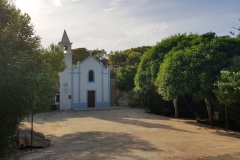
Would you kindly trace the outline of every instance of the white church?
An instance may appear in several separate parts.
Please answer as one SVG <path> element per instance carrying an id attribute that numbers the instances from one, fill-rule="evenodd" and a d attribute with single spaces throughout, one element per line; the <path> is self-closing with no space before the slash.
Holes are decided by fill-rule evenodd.
<path id="1" fill-rule="evenodd" d="M 65 70 L 60 74 L 60 89 L 59 104 L 60 110 L 78 109 L 97 108 L 110 107 L 110 69 L 106 69 L 103 64 L 90 55 L 90 56 L 81 62 L 78 62 L 76 66 L 72 64 L 72 53 L 71 48 L 72 44 L 69 40 L 68 36 L 65 30 L 64 31 L 61 42 L 58 43 L 60 49 L 64 51 L 65 61 L 67 66 Z"/>

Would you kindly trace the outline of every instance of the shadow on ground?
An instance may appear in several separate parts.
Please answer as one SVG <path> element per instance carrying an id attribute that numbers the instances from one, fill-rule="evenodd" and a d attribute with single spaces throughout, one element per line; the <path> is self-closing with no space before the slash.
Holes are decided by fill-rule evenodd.
<path id="1" fill-rule="evenodd" d="M 240 132 L 232 131 L 229 130 L 229 132 L 226 131 L 225 128 L 224 128 L 217 126 L 212 125 L 205 123 L 198 123 L 194 121 L 185 121 L 184 123 L 190 124 L 198 127 L 203 128 L 206 130 L 214 130 L 216 131 L 212 133 L 215 134 L 219 136 L 229 137 L 236 138 L 240 138 Z"/>
<path id="2" fill-rule="evenodd" d="M 78 159 L 99 160 L 106 160 L 121 159 L 122 156 L 126 159 L 135 159 L 142 160 L 147 159 L 142 155 L 137 155 L 133 152 L 139 150 L 145 154 L 143 155 L 148 155 L 155 151 L 160 152 L 163 150 L 160 150 L 151 144 L 147 141 L 140 139 L 129 134 L 124 133 L 104 132 L 84 132 L 82 133 L 70 134 L 59 137 L 56 137 L 52 135 L 49 135 L 48 138 L 52 139 L 52 147 L 47 148 L 43 150 L 48 150 L 48 152 L 41 150 L 38 152 L 34 152 L 27 155 L 21 157 L 20 159 L 26 159 L 29 157 L 34 160 L 47 159 Z M 55 150 L 50 150 L 53 146 Z M 51 153 L 51 155 L 45 154 L 43 153 Z M 43 152 L 40 155 L 39 152 Z"/>
<path id="3" fill-rule="evenodd" d="M 51 123 L 58 122 L 63 122 L 69 120 L 67 119 L 76 118 L 91 118 L 114 122 L 124 124 L 128 124 L 142 127 L 147 128 L 157 128 L 169 130 L 174 130 L 184 132 L 196 133 L 194 132 L 188 131 L 176 128 L 172 126 L 158 123 L 159 122 L 153 123 L 155 122 L 146 122 L 146 118 L 148 120 L 154 120 L 159 121 L 166 120 L 170 120 L 170 118 L 158 115 L 151 114 L 147 113 L 145 113 L 143 109 L 139 109 L 125 108 L 126 112 L 119 112 L 119 109 L 107 110 L 99 110 L 79 111 L 80 110 L 75 111 L 71 110 L 65 111 L 54 111 L 35 115 L 34 117 L 35 119 L 34 123 L 39 124 Z"/>

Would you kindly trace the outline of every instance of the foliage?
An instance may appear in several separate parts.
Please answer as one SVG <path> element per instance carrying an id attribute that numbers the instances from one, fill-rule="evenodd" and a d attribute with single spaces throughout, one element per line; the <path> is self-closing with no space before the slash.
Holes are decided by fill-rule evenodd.
<path id="1" fill-rule="evenodd" d="M 179 35 L 174 35 L 167 38 L 163 40 L 142 56 L 141 61 L 138 67 L 137 73 L 135 79 L 135 83 L 136 87 L 142 90 L 148 91 L 151 90 L 155 92 L 156 92 L 156 89 L 154 85 L 156 78 L 160 68 L 159 67 L 160 65 L 163 61 L 165 55 L 172 50 L 182 49 L 184 45 L 184 43 L 188 43 L 190 41 L 187 39 L 183 40 L 186 36 L 186 34 L 177 34 Z M 191 38 L 190 36 L 187 38 Z M 179 44 L 182 43 L 181 45 Z"/>
<path id="2" fill-rule="evenodd" d="M 237 33 L 233 31 L 228 32 L 231 34 L 231 35 L 237 37 L 235 36 L 240 36 L 240 27 L 236 28 L 237 27 L 233 27 L 234 30 L 238 32 L 239 33 Z M 240 20 L 240 19 L 239 18 L 239 20 Z"/>
<path id="3" fill-rule="evenodd" d="M 188 94 L 192 95 L 195 100 L 209 99 L 214 100 L 214 95 L 212 91 L 214 87 L 214 83 L 222 68 L 228 66 L 231 58 L 239 53 L 240 49 L 239 41 L 237 39 L 226 36 L 219 37 L 215 36 L 215 33 L 207 33 L 202 35 L 197 35 L 189 41 L 187 45 L 179 45 L 183 47 L 177 47 L 170 51 L 164 58 L 163 62 L 160 66 L 159 72 L 155 84 L 158 89 L 158 93 L 162 95 L 164 99 L 169 100 L 176 98 L 174 97 L 182 96 Z M 181 39 L 177 45 L 181 44 Z M 210 110 L 208 114 L 211 114 Z"/>
<path id="4" fill-rule="evenodd" d="M 106 60 L 107 56 L 107 54 L 105 50 L 104 49 L 100 50 L 98 49 L 93 50 L 91 52 L 92 56 L 93 56 L 98 60 L 102 62 L 104 61 L 102 60 Z"/>
<path id="5" fill-rule="evenodd" d="M 159 72 L 158 77 L 155 83 L 158 87 L 158 91 L 165 99 L 169 100 L 174 98 L 174 97 L 186 94 L 191 94 L 197 99 L 202 99 L 211 96 L 212 91 L 216 77 L 220 72 L 220 70 L 228 65 L 231 57 L 237 54 L 240 48 L 239 44 L 235 39 L 228 37 L 218 37 L 212 36 L 206 40 L 206 34 L 195 37 L 196 38 L 191 40 L 195 42 L 200 42 L 196 43 L 192 46 L 188 44 L 185 48 L 177 49 L 176 48 L 170 52 L 166 55 L 164 60 L 160 67 L 161 69 Z M 207 34 L 208 37 L 212 34 Z"/>
<path id="6" fill-rule="evenodd" d="M 240 117 L 239 119 L 240 111 L 240 102 L 239 98 L 240 94 L 240 72 L 234 72 L 226 71 L 222 71 L 220 76 L 219 76 L 218 80 L 215 85 L 216 85 L 216 89 L 214 91 L 219 102 L 227 107 L 228 107 L 228 114 L 230 119 L 233 124 L 236 124 L 237 127 L 236 128 L 240 129 L 239 127 L 240 123 Z"/>
<path id="7" fill-rule="evenodd" d="M 239 126 L 240 124 L 240 120 L 239 116 L 240 112 L 240 98 L 239 100 L 240 94 L 240 56 L 236 56 L 232 58 L 231 61 L 230 65 L 224 70 L 222 70 L 220 75 L 217 80 L 215 84 L 215 87 L 214 92 L 216 96 L 219 103 L 224 105 L 224 106 L 228 107 L 229 114 L 230 119 Z"/>
<path id="8" fill-rule="evenodd" d="M 72 63 L 76 65 L 77 65 L 77 62 L 80 61 L 80 62 L 87 58 L 90 54 L 88 50 L 85 48 L 76 48 L 78 49 L 73 49 L 72 52 L 73 53 L 72 58 Z"/>
<path id="9" fill-rule="evenodd" d="M 222 70 L 217 82 L 215 84 L 217 88 L 214 91 L 218 100 L 220 103 L 230 107 L 232 105 L 240 104 L 240 98 L 239 100 L 240 94 L 240 72 L 223 71 Z"/>
<path id="10" fill-rule="evenodd" d="M 189 45 L 189 43 L 198 43 L 189 39 L 195 39 L 193 38 L 197 35 L 191 34 L 188 36 L 185 34 L 178 34 L 169 37 L 163 40 L 151 49 L 149 50 L 142 56 L 141 61 L 138 67 L 137 73 L 135 77 L 135 85 L 136 85 L 135 89 L 137 93 L 142 93 L 138 95 L 142 95 L 143 99 L 142 100 L 149 95 L 157 95 L 157 88 L 155 84 L 156 79 L 159 71 L 160 69 L 160 64 L 163 62 L 165 55 L 173 50 L 177 50 L 178 49 L 180 50 L 184 48 L 184 46 Z M 156 101 L 163 98 L 159 95 L 152 99 L 153 103 L 154 106 L 150 106 L 157 109 L 153 110 L 156 110 L 160 107 L 160 103 Z M 148 106 L 148 101 L 144 100 L 144 104 Z M 164 102 L 163 99 L 162 102 Z"/>
<path id="11" fill-rule="evenodd" d="M 187 94 L 191 91 L 187 89 L 191 89 L 190 85 L 192 85 L 191 81 L 196 78 L 193 72 L 191 72 L 189 68 L 191 65 L 189 62 L 191 56 L 187 56 L 184 51 L 180 50 L 175 52 L 166 57 L 161 65 L 161 69 L 160 70 L 155 84 L 158 88 L 158 93 L 163 96 L 164 100 L 172 100 L 177 97 L 181 95 Z"/>
<path id="12" fill-rule="evenodd" d="M 117 73 L 116 78 L 116 86 L 119 90 L 126 91 L 131 91 L 134 87 L 134 77 L 136 73 L 137 67 L 135 66 L 127 66 L 125 67 L 120 67 Z"/>
<path id="13" fill-rule="evenodd" d="M 55 93 L 55 87 L 54 87 L 58 73 L 65 68 L 63 54 L 57 47 L 52 45 L 47 49 L 40 49 L 40 38 L 34 34 L 33 26 L 30 21 L 30 17 L 26 14 L 21 14 L 20 10 L 17 10 L 14 5 L 10 4 L 5 0 L 0 0 L 0 11 L 1 15 L 0 22 L 0 78 L 0 110 L 1 108 L 0 116 L 1 120 L 0 125 L 0 158 L 12 154 L 11 150 L 14 146 L 12 142 L 14 136 L 17 128 L 22 119 L 31 113 L 35 113 L 45 109 L 49 106 Z"/>
<path id="14" fill-rule="evenodd" d="M 76 65 L 79 60 L 80 62 L 87 58 L 90 54 L 95 58 L 101 62 L 103 62 L 104 65 L 107 65 L 108 63 L 106 51 L 102 49 L 103 50 L 96 49 L 91 51 L 86 49 L 87 48 L 76 48 L 78 49 L 73 49 L 72 63 Z"/>
<path id="15" fill-rule="evenodd" d="M 240 70 L 240 55 L 236 56 L 234 56 L 230 61 L 230 65 L 228 66 L 226 67 L 228 68 L 224 69 L 232 72 L 239 72 Z"/>
<path id="16" fill-rule="evenodd" d="M 149 46 L 143 46 L 141 47 L 133 48 L 122 51 L 118 51 L 112 52 L 108 55 L 108 60 L 110 65 L 113 66 L 127 66 L 127 65 L 131 66 L 135 66 L 139 64 L 141 56 L 148 50 L 152 47 Z"/>

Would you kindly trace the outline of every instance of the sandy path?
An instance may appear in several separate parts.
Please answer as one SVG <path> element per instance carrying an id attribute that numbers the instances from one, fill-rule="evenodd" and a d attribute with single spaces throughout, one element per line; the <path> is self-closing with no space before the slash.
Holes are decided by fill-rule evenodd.
<path id="1" fill-rule="evenodd" d="M 205 127 L 196 123 L 192 120 L 186 120 L 174 119 L 146 113 L 140 109 L 134 109 L 127 108 L 123 109 L 102 110 L 80 111 L 57 111 L 36 115 L 34 118 L 35 122 L 34 126 L 35 130 L 43 132 L 53 142 L 50 147 L 43 149 L 35 149 L 34 152 L 26 153 L 21 153 L 20 160 L 44 159 L 45 160 L 49 159 L 53 160 L 66 159 L 101 160 L 145 160 L 174 159 L 202 159 L 206 160 L 213 159 L 218 159 L 222 160 L 229 159 L 240 159 L 240 138 L 235 137 L 240 137 L 240 133 L 231 133 L 227 134 L 222 130 Z M 23 125 L 30 126 L 25 121 Z"/>

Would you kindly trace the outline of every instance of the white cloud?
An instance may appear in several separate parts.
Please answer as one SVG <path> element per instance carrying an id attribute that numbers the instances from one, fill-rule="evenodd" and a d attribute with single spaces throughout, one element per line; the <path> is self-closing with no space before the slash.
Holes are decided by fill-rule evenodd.
<path id="1" fill-rule="evenodd" d="M 125 0 L 111 0 L 110 5 L 109 3 L 110 7 L 111 8 L 105 8 L 104 10 L 105 12 L 109 12 L 114 10 L 118 8 L 118 6 L 122 4 L 124 1 Z"/>
<path id="2" fill-rule="evenodd" d="M 16 5 L 20 8 L 22 12 L 27 13 L 30 15 L 36 15 L 38 13 L 40 4 L 38 1 L 34 1 L 30 0 L 32 1 L 26 0 L 16 0 Z"/>
<path id="3" fill-rule="evenodd" d="M 56 7 L 57 7 L 61 6 L 62 2 L 62 0 L 54 0 L 53 2 Z"/>
<path id="4" fill-rule="evenodd" d="M 119 5 L 125 1 L 123 0 L 114 0 L 110 3 L 113 5 Z"/>
<path id="5" fill-rule="evenodd" d="M 117 46 L 127 46 L 124 49 L 141 46 L 148 45 L 154 45 L 159 41 L 166 36 L 166 31 L 171 27 L 165 22 L 158 22 L 160 23 L 155 23 L 143 24 L 137 27 L 133 27 L 131 30 L 125 31 L 125 36 L 122 38 L 117 40 L 116 45 Z"/>
<path id="6" fill-rule="evenodd" d="M 132 37 L 147 36 L 152 36 L 157 33 L 161 33 L 166 30 L 169 26 L 166 22 L 159 22 L 161 23 L 144 24 L 143 26 L 139 26 L 139 27 L 133 29 L 132 31 L 128 32 L 128 35 Z"/>
<path id="7" fill-rule="evenodd" d="M 119 0 L 103 0 L 99 1 L 95 0 L 31 0 L 31 7 L 25 7 L 30 5 L 29 0 L 16 0 L 17 6 L 22 8 L 24 12 L 29 13 L 36 30 L 36 34 L 42 37 L 42 44 L 46 47 L 53 43 L 58 43 L 61 39 L 64 28 L 67 31 L 70 41 L 73 42 L 73 48 L 84 47 L 88 49 L 93 49 L 97 48 L 104 49 L 108 51 L 122 50 L 143 45 L 153 45 L 172 34 L 187 32 L 200 33 L 211 31 L 216 31 L 218 35 L 228 34 L 229 30 L 234 26 L 238 27 L 239 23 L 238 19 L 240 11 L 237 7 L 236 2 L 220 2 L 213 0 L 206 5 L 206 1 L 192 2 L 180 2 L 176 0 L 169 1 L 165 0 L 160 1 L 154 0 L 133 0 L 129 1 Z M 201 10 L 201 5 L 206 8 Z"/>
<path id="8" fill-rule="evenodd" d="M 109 12 L 117 8 L 118 7 L 113 7 L 109 8 L 103 10 L 106 12 Z"/>

